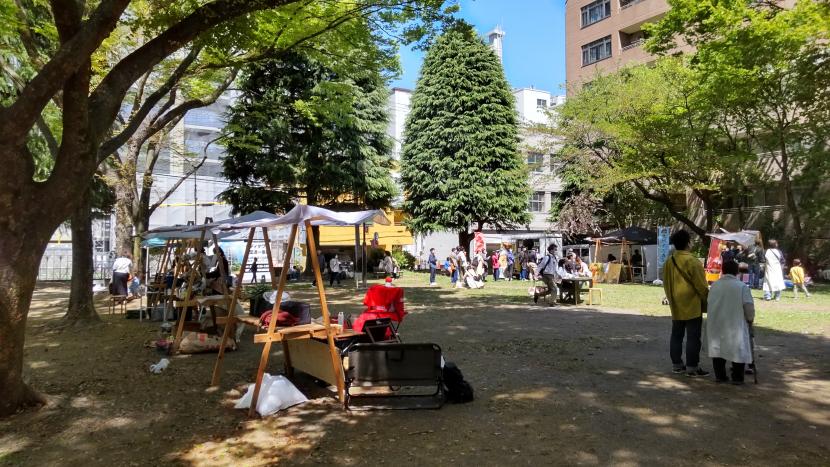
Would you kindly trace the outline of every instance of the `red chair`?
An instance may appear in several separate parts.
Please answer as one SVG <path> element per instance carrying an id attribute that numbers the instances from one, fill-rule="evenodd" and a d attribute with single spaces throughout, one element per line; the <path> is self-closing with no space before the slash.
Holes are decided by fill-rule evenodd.
<path id="1" fill-rule="evenodd" d="M 390 333 L 397 335 L 397 330 L 406 313 L 404 306 L 404 289 L 396 287 L 389 287 L 385 285 L 374 285 L 367 290 L 364 299 L 365 310 L 361 314 L 353 323 L 354 330 L 358 332 L 363 332 L 365 323 L 370 320 L 389 319 L 392 324 Z M 388 340 L 394 338 L 392 335 L 387 335 Z"/>

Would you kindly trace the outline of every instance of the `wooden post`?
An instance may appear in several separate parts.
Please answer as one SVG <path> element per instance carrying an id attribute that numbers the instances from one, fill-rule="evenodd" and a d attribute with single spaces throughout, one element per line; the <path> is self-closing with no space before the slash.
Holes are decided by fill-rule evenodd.
<path id="1" fill-rule="evenodd" d="M 259 394 L 270 354 L 272 341 L 269 339 L 264 344 L 256 376 L 256 380 L 249 410 L 249 416 L 253 417 L 257 407 Z M 277 295 L 275 299 L 276 310 L 285 288 L 288 268 L 291 258 L 291 254 L 286 254 L 283 262 L 283 266 L 277 288 Z M 277 312 L 272 312 L 267 333 L 268 336 L 272 336 L 276 328 L 277 318 Z M 294 224 L 291 229 L 288 246 L 288 251 L 293 250 L 294 240 L 297 233 L 298 225 Z M 266 246 L 266 251 L 270 263 L 270 246 Z M 318 273 L 317 275 L 318 283 L 318 288 L 323 286 Z M 313 263 L 316 264 L 316 255 L 313 255 Z M 284 342 L 283 349 L 287 351 L 287 346 Z M 266 244 L 268 239 L 267 232 L 265 232 Z"/>
<path id="2" fill-rule="evenodd" d="M 185 305 L 189 304 L 191 301 L 191 295 L 196 272 L 202 261 L 202 255 L 201 248 L 204 242 L 205 230 L 201 230 L 199 241 L 195 246 L 197 253 L 190 271 L 188 279 L 188 284 L 184 300 Z M 173 353 L 178 353 L 179 346 L 181 342 L 186 314 L 186 307 L 187 306 L 182 306 L 182 310 L 179 316 L 176 334 L 174 342 Z"/>
<path id="3" fill-rule="evenodd" d="M 355 255 L 353 263 L 353 273 L 355 281 L 356 286 L 356 290 L 360 288 L 359 279 L 357 273 L 357 265 L 358 255 L 360 243 L 360 226 L 361 225 L 357 224 L 354 226 L 355 230 L 355 245 L 354 249 Z M 340 323 L 341 325 L 344 323 Z"/>
<path id="4" fill-rule="evenodd" d="M 362 264 L 363 268 L 362 275 L 362 285 L 364 289 L 367 288 L 367 274 L 368 264 L 366 242 L 366 224 L 364 223 L 362 227 L 363 232 L 362 253 Z"/>
<path id="5" fill-rule="evenodd" d="M 319 263 L 317 259 L 316 244 L 311 227 L 311 222 L 307 219 L 305 223 L 308 234 L 307 241 L 312 257 L 312 264 L 314 271 L 324 324 L 332 362 L 333 370 L 336 379 L 338 395 L 341 403 L 345 403 L 344 382 L 344 378 L 342 372 L 342 367 L 339 354 L 334 344 L 334 337 L 332 332 L 328 307 Z"/>
<path id="6" fill-rule="evenodd" d="M 278 279 L 274 272 L 272 251 L 270 245 L 270 240 L 267 227 L 263 227 L 262 231 L 265 244 L 266 254 L 269 267 L 269 273 L 272 285 L 272 289 L 278 290 L 279 296 L 275 300 L 275 309 L 279 310 L 279 305 L 281 301 L 282 292 L 280 292 Z M 290 358 L 287 340 L 282 340 L 281 343 L 283 349 L 284 361 L 284 368 L 286 375 L 291 375 L 291 370 Z M 294 238 L 297 235 L 293 235 L 289 242 L 285 255 L 283 270 L 286 269 L 285 265 L 289 265 L 293 250 Z M 272 313 L 272 320 L 275 321 L 276 313 Z M 283 276 L 281 271 L 280 277 Z"/>
<path id="7" fill-rule="evenodd" d="M 235 311 L 237 302 L 243 287 L 243 281 L 249 255 L 255 231 L 255 228 L 251 228 L 248 237 L 241 267 L 237 277 L 237 282 L 233 292 L 229 306 L 228 304 L 229 311 L 220 345 L 219 350 L 212 377 L 211 386 L 218 385 L 221 373 L 221 367 L 224 356 L 226 343 L 231 329 L 234 328 L 237 321 Z"/>
<path id="8" fill-rule="evenodd" d="M 184 262 L 179 260 L 173 269 L 173 283 L 171 286 L 171 294 L 165 298 L 165 308 L 163 316 L 163 322 L 166 322 L 168 305 L 172 311 L 175 307 L 175 296 L 176 282 L 179 275 L 183 272 Z M 176 250 L 174 254 L 174 261 L 178 260 L 187 252 L 187 242 L 181 241 L 177 243 Z"/>

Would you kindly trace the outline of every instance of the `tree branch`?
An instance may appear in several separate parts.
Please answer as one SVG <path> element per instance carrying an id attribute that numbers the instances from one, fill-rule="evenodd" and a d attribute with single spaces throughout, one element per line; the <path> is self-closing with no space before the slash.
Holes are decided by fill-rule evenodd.
<path id="1" fill-rule="evenodd" d="M 35 122 L 42 110 L 72 75 L 88 62 L 87 58 L 95 51 L 114 28 L 130 0 L 102 0 L 78 32 L 69 40 L 62 44 L 50 60 L 41 68 L 39 72 L 26 86 L 14 102 L 8 107 L 0 108 L 0 127 L 3 131 L 0 135 L 0 144 L 14 144 L 23 139 Z"/>
<path id="2" fill-rule="evenodd" d="M 157 90 L 150 94 L 138 110 L 134 110 L 132 115 L 128 124 L 120 133 L 103 143 L 100 147 L 98 154 L 99 161 L 104 159 L 116 151 L 135 133 L 144 121 L 147 116 L 160 100 L 174 88 L 190 66 L 195 61 L 202 49 L 201 46 L 195 46 Z"/>
<path id="3" fill-rule="evenodd" d="M 250 12 L 294 3 L 299 0 L 216 0 L 202 6 L 130 54 L 115 65 L 92 93 L 90 97 L 90 110 L 99 116 L 97 124 L 93 129 L 93 135 L 102 134 L 108 130 L 109 125 L 118 109 L 124 94 L 138 77 L 163 59 L 193 40 L 201 33 L 217 25 Z"/>
<path id="4" fill-rule="evenodd" d="M 180 187 L 183 182 L 197 171 L 203 165 L 207 158 L 207 154 L 205 154 L 202 159 L 198 164 L 194 166 L 169 189 L 157 202 L 151 205 L 148 211 L 149 214 L 151 214 L 167 199 Z"/>

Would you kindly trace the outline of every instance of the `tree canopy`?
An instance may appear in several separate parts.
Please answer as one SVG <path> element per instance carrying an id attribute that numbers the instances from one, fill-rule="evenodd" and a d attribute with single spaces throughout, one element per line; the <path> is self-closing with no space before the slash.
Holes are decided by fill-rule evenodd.
<path id="1" fill-rule="evenodd" d="M 827 178 L 828 142 L 830 138 L 830 49 L 826 46 L 830 40 L 830 2 L 814 0 L 800 0 L 790 8 L 782 8 L 778 2 L 669 0 L 671 8 L 661 21 L 645 27 L 651 36 L 645 46 L 650 52 L 665 55 L 672 54 L 678 44 L 690 44 L 695 49 L 688 53 L 690 66 L 695 72 L 698 86 L 709 92 L 708 101 L 723 113 L 724 123 L 747 137 L 753 152 L 759 155 L 757 165 L 770 167 L 759 174 L 753 185 L 774 183 L 784 194 L 782 217 L 792 234 L 788 236 L 795 251 L 802 248 L 804 240 L 826 226 L 827 202 L 817 181 Z"/>
<path id="2" fill-rule="evenodd" d="M 411 100 L 411 109 L 406 122 L 401 164 L 401 180 L 405 196 L 403 208 L 409 214 L 408 225 L 415 232 L 458 231 L 465 234 L 471 225 L 480 230 L 486 224 L 498 229 L 529 223 L 528 202 L 530 192 L 527 182 L 527 169 L 518 149 L 517 122 L 513 98 L 499 59 L 469 28 L 458 27 L 442 35 L 428 50 Z"/>
<path id="3" fill-rule="evenodd" d="M 260 209 L 281 211 L 289 209 L 298 198 L 305 198 L 309 204 L 328 206 L 341 205 L 370 208 L 386 207 L 397 192 L 390 175 L 393 164 L 390 156 L 391 142 L 387 135 L 386 88 L 378 70 L 339 72 L 322 62 L 299 53 L 288 52 L 278 58 L 251 65 L 246 70 L 240 87 L 241 95 L 229 111 L 227 133 L 223 139 L 228 152 L 223 162 L 225 175 L 231 185 L 222 195 L 239 213 Z"/>

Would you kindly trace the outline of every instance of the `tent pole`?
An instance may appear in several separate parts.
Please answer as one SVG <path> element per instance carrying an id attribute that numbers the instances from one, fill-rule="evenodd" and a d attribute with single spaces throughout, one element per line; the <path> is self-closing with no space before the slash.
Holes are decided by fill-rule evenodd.
<path id="1" fill-rule="evenodd" d="M 204 243 L 205 233 L 205 229 L 201 230 L 199 242 L 194 247 L 197 253 L 194 261 L 191 267 L 188 278 L 188 284 L 182 306 L 182 310 L 179 316 L 173 349 L 173 354 L 177 354 L 180 345 L 184 328 L 184 323 L 186 319 L 186 309 L 191 303 L 191 295 L 193 288 L 193 284 L 195 280 L 197 268 L 201 267 L 202 257 L 201 248 Z M 197 313 L 197 302 L 193 301 L 193 312 Z"/>
<path id="2" fill-rule="evenodd" d="M 359 251 L 360 241 L 360 234 L 359 232 L 360 228 L 360 224 L 355 224 L 354 229 L 355 227 L 355 243 L 354 252 L 355 254 L 353 263 L 354 267 L 353 273 L 357 290 L 360 286 L 359 278 L 356 270 Z"/>
<path id="3" fill-rule="evenodd" d="M 230 330 L 236 323 L 236 317 L 235 310 L 241 291 L 243 288 L 244 276 L 247 266 L 248 259 L 256 228 L 251 228 L 247 240 L 242 262 L 229 306 L 229 311 L 220 345 L 219 350 L 212 377 L 211 386 L 217 386 L 219 382 L 222 363 L 224 356 L 224 352 L 227 341 L 230 334 Z"/>
<path id="4" fill-rule="evenodd" d="M 366 225 L 365 222 L 362 226 L 363 233 L 362 252 L 362 287 L 367 289 L 367 259 L 366 236 Z"/>
<path id="5" fill-rule="evenodd" d="M 312 258 L 312 264 L 314 271 L 321 308 L 323 321 L 325 327 L 333 371 L 336 379 L 338 396 L 341 403 L 345 403 L 344 382 L 344 378 L 342 374 L 342 363 L 340 360 L 339 353 L 334 343 L 334 336 L 330 321 L 330 315 L 319 263 L 317 259 L 317 251 L 310 221 L 305 220 L 306 231 L 310 233 L 308 243 Z"/>
<path id="6" fill-rule="evenodd" d="M 269 339 L 265 341 L 256 376 L 256 380 L 249 410 L 249 417 L 253 417 L 257 407 L 259 394 L 270 354 L 273 340 Z M 272 284 L 276 284 L 277 294 L 275 301 L 275 310 L 279 311 L 279 302 L 285 289 L 287 278 L 287 273 L 290 263 L 291 255 L 286 252 L 278 284 L 272 273 Z M 272 313 L 267 332 L 267 336 L 273 336 L 276 328 L 277 318 L 277 312 L 272 311 Z M 297 224 L 293 224 L 291 230 L 287 251 L 293 250 L 294 240 L 296 236 L 298 227 Z M 286 359 L 290 358 L 288 352 L 287 343 L 284 339 L 282 342 L 284 352 Z M 268 242 L 267 227 L 263 227 L 263 231 L 266 241 Z M 318 276 L 318 287 L 322 287 L 322 282 Z M 270 248 L 268 245 L 266 251 L 268 253 L 270 262 Z M 290 365 L 286 360 L 286 368 Z M 316 255 L 313 261 L 316 262 Z"/>

